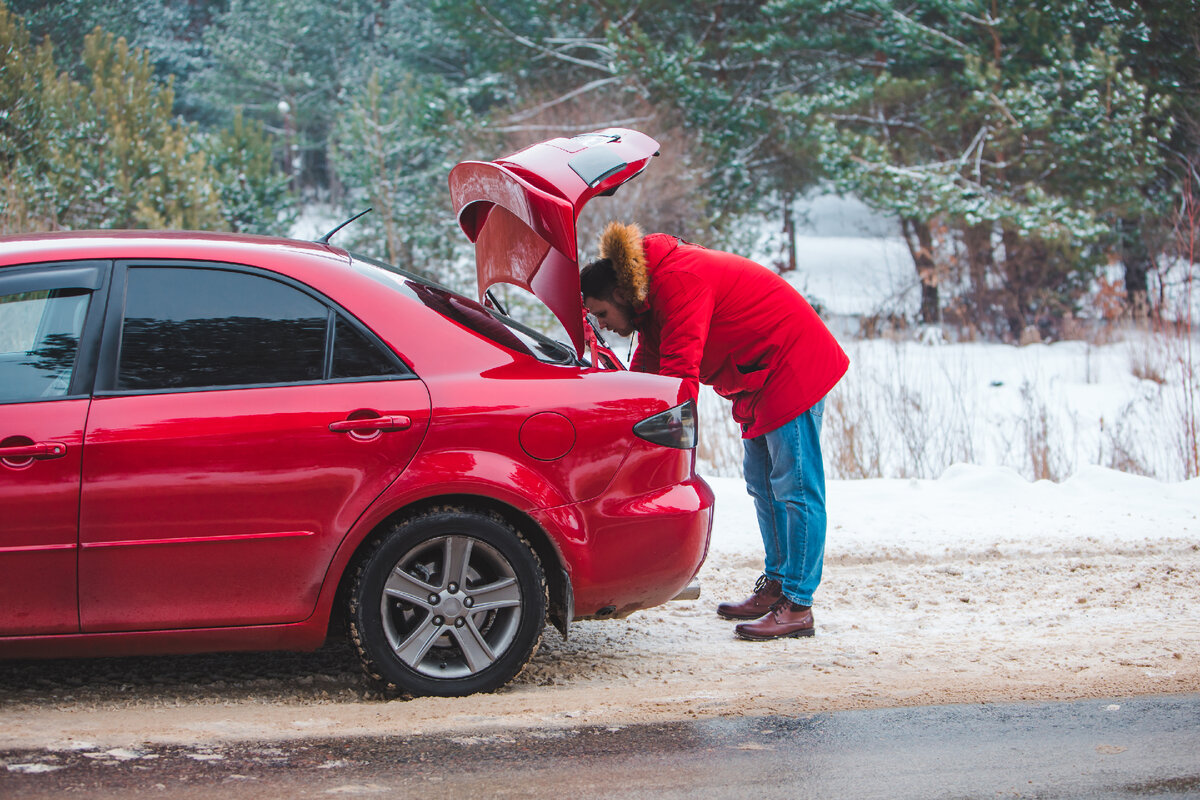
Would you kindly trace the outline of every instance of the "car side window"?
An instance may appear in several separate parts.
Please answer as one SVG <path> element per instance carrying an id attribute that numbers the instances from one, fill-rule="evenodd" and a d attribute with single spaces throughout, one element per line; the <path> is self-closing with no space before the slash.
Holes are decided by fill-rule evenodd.
<path id="1" fill-rule="evenodd" d="M 336 317 L 330 379 L 341 379 L 392 376 L 406 374 L 407 370 L 401 367 L 394 357 L 382 351 L 379 345 L 372 341 L 340 313 Z"/>
<path id="2" fill-rule="evenodd" d="M 68 394 L 77 359 L 81 335 L 91 295 L 86 289 L 62 288 L 0 295 L 0 402 L 23 402 L 60 397 Z"/>
<path id="3" fill-rule="evenodd" d="M 117 372 L 117 388 L 153 390 L 303 382 L 323 380 L 329 310 L 323 303 L 285 283 L 257 275 L 230 270 L 202 268 L 130 266 Z"/>

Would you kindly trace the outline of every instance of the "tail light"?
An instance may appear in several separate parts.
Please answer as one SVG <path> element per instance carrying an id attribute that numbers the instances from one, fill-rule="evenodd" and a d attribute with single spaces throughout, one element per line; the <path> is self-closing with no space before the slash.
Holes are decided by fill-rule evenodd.
<path id="1" fill-rule="evenodd" d="M 650 417 L 634 425 L 633 430 L 635 434 L 647 441 L 660 445 L 682 449 L 690 449 L 695 447 L 697 438 L 696 405 L 692 399 L 687 402 Z"/>

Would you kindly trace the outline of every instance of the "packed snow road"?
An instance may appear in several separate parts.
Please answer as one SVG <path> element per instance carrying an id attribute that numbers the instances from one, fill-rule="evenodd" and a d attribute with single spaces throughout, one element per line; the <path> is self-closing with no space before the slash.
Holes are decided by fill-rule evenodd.
<path id="1" fill-rule="evenodd" d="M 0 662 L 0 750 L 101 748 L 335 737 L 616 725 L 700 718 L 782 715 L 965 702 L 1102 698 L 1200 692 L 1200 481 L 1169 485 L 1098 469 L 1060 484 L 1030 484 L 1004 469 L 960 468 L 935 481 L 831 482 L 827 572 L 818 597 L 816 638 L 762 643 L 740 641 L 712 609 L 717 601 L 741 596 L 754 582 L 762 563 L 752 513 L 739 481 L 717 478 L 718 516 L 712 552 L 701 574 L 703 597 L 635 614 L 626 620 L 576 623 L 568 642 L 549 628 L 531 665 L 512 685 L 493 695 L 384 702 L 366 693 L 354 655 L 339 642 L 312 654 L 264 653 L 61 661 Z"/>

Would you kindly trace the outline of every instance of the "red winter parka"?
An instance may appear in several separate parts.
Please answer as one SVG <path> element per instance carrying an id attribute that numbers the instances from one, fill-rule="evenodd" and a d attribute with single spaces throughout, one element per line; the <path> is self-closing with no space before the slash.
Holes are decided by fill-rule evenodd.
<path id="1" fill-rule="evenodd" d="M 696 396 L 699 381 L 712 386 L 721 395 L 733 400 L 733 416 L 742 426 L 744 439 L 760 436 L 795 418 L 824 397 L 848 369 L 849 359 L 810 304 L 778 274 L 746 258 L 701 247 L 662 233 L 646 235 L 636 248 L 637 227 L 621 225 L 615 239 L 607 231 L 600 254 L 613 260 L 619 282 L 632 296 L 639 341 L 630 369 L 686 378 L 692 398 Z M 629 253 L 644 255 L 644 262 L 628 257 Z"/>

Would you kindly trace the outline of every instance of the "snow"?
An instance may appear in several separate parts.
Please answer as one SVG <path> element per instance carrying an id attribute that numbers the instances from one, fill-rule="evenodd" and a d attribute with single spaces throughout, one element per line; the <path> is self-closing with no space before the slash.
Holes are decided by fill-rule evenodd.
<path id="1" fill-rule="evenodd" d="M 883 309 L 898 313 L 911 313 L 916 310 L 920 298 L 911 256 L 905 243 L 900 238 L 884 238 L 872 239 L 806 235 L 797 235 L 797 275 L 791 280 L 814 305 L 836 314 L 871 314 Z"/>
<path id="2" fill-rule="evenodd" d="M 1169 484 L 1100 467 L 1087 467 L 1062 483 L 1026 480 L 1010 468 L 953 465 L 938 480 L 884 479 L 827 482 L 827 507 L 830 524 L 826 549 L 832 558 L 894 557 L 931 559 L 1001 553 L 1047 554 L 1085 543 L 1094 549 L 1117 549 L 1174 539 L 1200 541 L 1200 479 Z M 718 496 L 711 552 L 755 556 L 762 551 L 753 504 L 740 478 L 706 477 Z"/>
<path id="3" fill-rule="evenodd" d="M 287 235 L 291 238 L 307 241 L 316 240 L 347 219 L 344 212 L 324 202 L 311 202 L 303 205 L 300 212 L 292 224 Z"/>
<path id="4" fill-rule="evenodd" d="M 914 315 L 919 308 L 920 294 L 910 251 L 901 236 L 898 222 L 873 211 L 857 199 L 830 194 L 817 193 L 804 199 L 796 208 L 797 270 L 784 276 L 823 313 L 838 317 L 887 313 Z M 773 264 L 779 260 L 782 243 L 776 234 L 762 234 L 759 245 L 748 255 L 763 264 Z"/>
<path id="5" fill-rule="evenodd" d="M 1123 339 L 1103 344 L 1075 341 L 1017 346 L 977 343 L 931 344 L 911 339 L 841 340 L 850 358 L 850 370 L 826 400 L 823 440 L 827 473 L 831 478 L 898 477 L 936 478 L 957 462 L 1011 468 L 1027 479 L 1046 478 L 1063 480 L 1090 466 L 1103 466 L 1167 480 L 1188 478 L 1187 439 L 1188 402 L 1195 403 L 1200 390 L 1185 391 L 1189 380 L 1196 386 L 1197 368 L 1187 375 L 1185 341 L 1129 331 Z M 726 477 L 740 476 L 740 435 L 729 419 L 729 404 L 704 387 L 700 396 L 701 472 Z"/>
<path id="6" fill-rule="evenodd" d="M 114 760 L 150 741 L 199 745 L 312 736 L 413 735 L 441 730 L 483 735 L 512 728 L 626 724 L 703 716 L 807 713 L 937 703 L 1094 698 L 1099 703 L 1141 694 L 1200 690 L 1200 478 L 1184 479 L 1181 416 L 1184 349 L 1139 335 L 1107 343 L 1065 342 L 1017 347 L 986 344 L 941 344 L 935 335 L 918 340 L 842 341 L 852 359 L 851 371 L 827 402 L 824 433 L 828 516 L 824 578 L 814 598 L 817 636 L 756 644 L 734 638 L 733 624 L 714 615 L 716 603 L 744 597 L 764 568 L 754 508 L 739 473 L 740 443 L 716 395 L 701 395 L 701 470 L 717 496 L 710 552 L 699 574 L 702 597 L 633 613 L 627 620 L 576 621 L 566 642 L 549 628 L 530 666 L 507 688 L 493 695 L 383 703 L 363 696 L 352 657 L 256 654 L 249 660 L 207 655 L 202 669 L 162 675 L 153 666 L 153 681 L 128 682 L 100 660 L 71 663 L 72 686 L 45 691 L 18 666 L 0 687 L 0 748 L 81 746 Z M 796 283 L 836 313 L 858 313 L 891 302 L 904 285 L 906 254 L 884 224 L 847 200 L 814 201 Z M 865 453 L 874 454 L 875 477 L 847 479 L 848 464 Z M 316 213 L 300 222 L 305 236 L 336 222 Z M 23 761 L 6 765 L 9 772 L 40 772 L 55 766 Z M 1039 449 L 1055 480 L 1034 480 Z M 1109 468 L 1121 464 L 1161 476 L 1162 480 Z M 839 431 L 839 423 L 854 423 L 857 439 Z M 262 677 L 245 667 L 267 665 Z"/>
<path id="7" fill-rule="evenodd" d="M 1182 446 L 1186 424 L 1186 380 L 1196 381 L 1195 367 L 1190 378 L 1184 374 L 1182 343 L 1130 332 L 1124 340 L 1098 345 L 1083 341 L 1067 341 L 1021 347 L 995 344 L 959 344 L 930 346 L 917 341 L 853 341 L 843 344 L 851 359 L 850 371 L 827 401 L 827 451 L 837 477 L 935 477 L 956 461 L 1012 467 L 1027 478 L 1065 478 L 1090 465 L 1113 467 L 1176 481 L 1188 475 Z M 863 476 L 838 471 L 848 457 L 847 448 L 868 445 L 878 450 L 879 471 Z M 860 440 L 852 443 L 839 436 L 839 420 L 857 424 Z"/>

